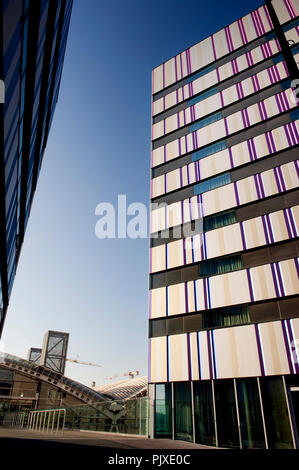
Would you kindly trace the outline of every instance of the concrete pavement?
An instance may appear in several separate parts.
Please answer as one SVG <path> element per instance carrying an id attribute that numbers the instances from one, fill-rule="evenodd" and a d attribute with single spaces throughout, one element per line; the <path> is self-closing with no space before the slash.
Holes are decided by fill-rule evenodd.
<path id="1" fill-rule="evenodd" d="M 84 445 L 115 449 L 188 449 L 192 450 L 201 449 L 214 449 L 216 448 L 188 442 L 165 439 L 150 439 L 143 436 L 125 435 L 99 432 L 79 431 L 66 431 L 63 433 L 53 434 L 44 432 L 32 431 L 28 431 L 25 429 L 20 429 L 0 427 L 0 438 L 11 439 L 22 439 L 64 443 L 80 445 Z"/>

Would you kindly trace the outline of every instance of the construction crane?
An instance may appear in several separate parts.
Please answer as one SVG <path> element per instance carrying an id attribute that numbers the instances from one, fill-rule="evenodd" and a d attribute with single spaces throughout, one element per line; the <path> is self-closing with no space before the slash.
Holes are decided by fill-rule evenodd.
<path id="1" fill-rule="evenodd" d="M 91 366 L 98 367 L 102 367 L 101 365 L 97 364 L 96 364 L 89 362 L 80 361 L 77 359 L 66 358 L 66 362 L 67 361 L 79 364 Z"/>
<path id="2" fill-rule="evenodd" d="M 114 375 L 109 377 L 104 378 L 104 380 L 110 380 L 116 378 L 122 377 L 129 376 L 132 378 L 133 378 L 138 375 L 139 375 L 139 371 L 137 370 L 133 371 L 130 371 L 123 374 L 118 375 Z"/>

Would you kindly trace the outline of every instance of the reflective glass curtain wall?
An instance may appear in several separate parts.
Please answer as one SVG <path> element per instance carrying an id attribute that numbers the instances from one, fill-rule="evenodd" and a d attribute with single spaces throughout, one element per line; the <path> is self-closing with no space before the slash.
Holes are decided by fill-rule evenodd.
<path id="1" fill-rule="evenodd" d="M 58 95 L 72 7 L 72 0 L 1 0 L 0 5 L 0 47 L 1 51 L 0 68 L 0 77 L 5 83 L 5 102 L 0 104 L 0 233 L 0 268 L 1 272 L 0 325 L 0 336 L 2 331 L 20 252 L 47 140 L 48 134 Z"/>

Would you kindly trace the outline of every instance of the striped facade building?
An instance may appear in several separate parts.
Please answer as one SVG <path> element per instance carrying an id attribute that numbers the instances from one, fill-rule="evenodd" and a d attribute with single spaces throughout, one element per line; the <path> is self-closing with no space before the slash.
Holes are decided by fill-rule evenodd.
<path id="1" fill-rule="evenodd" d="M 299 111 L 296 96 L 299 56 L 299 0 L 273 0 L 155 68 L 152 73 L 152 123 L 149 322 L 149 369 L 148 376 L 151 417 L 150 432 L 151 437 L 165 437 L 224 447 L 249 448 L 299 448 L 299 269 L 298 260 L 299 206 L 298 177 Z"/>

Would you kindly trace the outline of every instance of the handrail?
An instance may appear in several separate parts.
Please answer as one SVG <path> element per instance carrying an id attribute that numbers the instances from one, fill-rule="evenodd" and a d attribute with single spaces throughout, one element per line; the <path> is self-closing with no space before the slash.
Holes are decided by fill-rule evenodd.
<path id="1" fill-rule="evenodd" d="M 57 435 L 59 430 L 61 418 L 61 413 L 63 416 L 61 431 L 64 435 L 65 420 L 66 416 L 66 408 L 60 408 L 58 409 L 38 410 L 30 411 L 28 420 L 27 425 L 27 429 L 35 431 L 47 432 L 51 429 L 50 433 L 53 433 L 55 427 Z M 56 429 L 55 426 L 55 422 L 56 414 L 57 412 Z"/>

